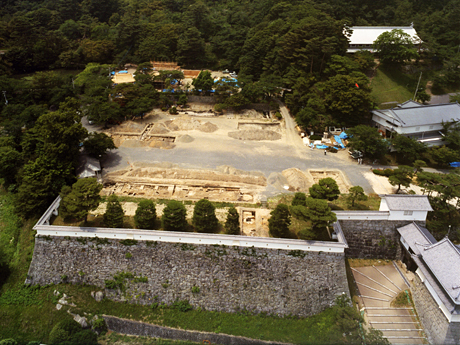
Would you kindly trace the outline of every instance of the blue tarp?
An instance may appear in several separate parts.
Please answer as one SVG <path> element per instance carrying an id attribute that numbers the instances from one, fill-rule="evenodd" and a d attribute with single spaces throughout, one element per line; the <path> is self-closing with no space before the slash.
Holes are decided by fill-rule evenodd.
<path id="1" fill-rule="evenodd" d="M 170 83 L 171 85 L 175 85 L 177 82 L 176 78 L 175 80 L 174 78 Z"/>
<path id="2" fill-rule="evenodd" d="M 113 72 L 111 72 L 112 75 L 116 75 L 115 74 L 114 70 Z"/>
<path id="3" fill-rule="evenodd" d="M 337 143 L 338 143 L 341 148 L 345 148 L 345 147 L 342 142 L 340 136 L 335 135 L 334 138 Z"/>
<path id="4" fill-rule="evenodd" d="M 319 149 L 325 149 L 329 146 L 323 145 L 317 145 L 316 148 Z"/>
<path id="5" fill-rule="evenodd" d="M 129 72 L 126 70 L 121 70 L 123 71 L 119 71 L 118 74 L 126 74 Z"/>
<path id="6" fill-rule="evenodd" d="M 456 167 L 456 168 L 460 167 L 460 162 L 451 162 L 450 165 L 452 167 Z"/>
<path id="7" fill-rule="evenodd" d="M 339 135 L 340 139 L 344 139 L 348 138 L 348 135 L 344 132 L 343 132 Z"/>

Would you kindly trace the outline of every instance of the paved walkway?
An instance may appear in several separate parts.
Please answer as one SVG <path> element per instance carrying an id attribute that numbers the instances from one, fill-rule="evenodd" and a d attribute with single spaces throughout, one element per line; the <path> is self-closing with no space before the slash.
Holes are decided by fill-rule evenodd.
<path id="1" fill-rule="evenodd" d="M 427 344 L 422 327 L 415 315 L 413 307 L 396 308 L 391 306 L 391 302 L 400 292 L 410 289 L 393 264 L 382 266 L 372 266 L 352 268 L 354 278 L 359 291 L 359 297 L 363 306 L 361 310 L 368 325 L 374 328 L 382 331 L 384 336 L 393 344 Z"/>

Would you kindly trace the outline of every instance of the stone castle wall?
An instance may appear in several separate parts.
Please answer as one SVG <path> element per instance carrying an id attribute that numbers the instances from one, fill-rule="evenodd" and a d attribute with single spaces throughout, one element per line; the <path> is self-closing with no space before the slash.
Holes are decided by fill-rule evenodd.
<path id="1" fill-rule="evenodd" d="M 415 274 L 415 278 L 411 284 L 411 291 L 417 312 L 427 335 L 428 339 L 431 344 L 460 344 L 460 322 L 455 322 L 449 323 L 446 317 L 441 310 L 438 305 L 422 282 L 419 276 Z"/>
<path id="2" fill-rule="evenodd" d="M 373 220 L 372 220 L 339 220 L 340 224 L 349 247 L 345 251 L 347 257 L 358 258 L 365 258 L 392 259 L 400 258 L 401 254 L 400 237 L 397 228 L 410 224 L 412 221 Z M 425 224 L 421 222 L 416 222 L 424 227 Z"/>
<path id="3" fill-rule="evenodd" d="M 104 287 L 106 280 L 114 280 L 114 276 L 121 272 L 129 273 L 130 277 L 122 280 L 123 284 L 116 290 L 105 289 L 109 298 L 120 301 L 127 301 L 141 304 L 164 303 L 170 304 L 176 300 L 188 300 L 191 305 L 209 310 L 232 312 L 244 309 L 256 312 L 265 312 L 270 314 L 308 316 L 322 311 L 333 304 L 336 297 L 344 292 L 348 294 L 348 289 L 344 255 L 324 252 L 314 252 L 206 245 L 194 245 L 183 243 L 175 243 L 140 241 L 132 245 L 124 241 L 106 239 L 58 237 L 36 237 L 35 249 L 27 281 L 33 284 L 42 284 L 58 283 L 64 280 L 71 283 L 84 283 Z"/>

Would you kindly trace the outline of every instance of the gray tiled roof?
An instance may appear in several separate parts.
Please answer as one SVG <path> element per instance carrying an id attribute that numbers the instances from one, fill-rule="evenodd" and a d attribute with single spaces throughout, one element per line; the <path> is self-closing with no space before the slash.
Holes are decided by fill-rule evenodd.
<path id="1" fill-rule="evenodd" d="M 398 211 L 433 211 L 433 210 L 426 195 L 412 195 L 396 194 L 391 195 L 386 195 L 382 196 L 386 200 L 389 210 Z"/>
<path id="2" fill-rule="evenodd" d="M 460 105 L 457 103 L 451 103 L 431 105 L 414 105 L 412 101 L 408 101 L 395 108 L 383 110 L 376 110 L 372 111 L 377 115 L 385 115 L 391 118 L 401 127 L 410 127 L 427 125 L 438 124 L 454 120 L 460 120 Z"/>
<path id="3" fill-rule="evenodd" d="M 397 229 L 406 243 L 407 243 L 416 255 L 420 254 L 420 250 L 424 248 L 424 246 L 429 246 L 436 243 L 436 239 L 428 231 L 428 230 L 419 226 L 415 223 L 412 223 Z"/>
<path id="4" fill-rule="evenodd" d="M 419 103 L 412 100 L 409 100 L 405 102 L 398 105 L 399 108 L 406 108 L 422 106 L 423 105 Z"/>
<path id="5" fill-rule="evenodd" d="M 445 306 L 453 314 L 457 314 L 458 316 L 458 312 L 455 308 L 455 305 L 450 297 L 439 283 L 435 277 L 432 273 L 427 267 L 424 263 L 421 258 L 416 255 L 412 255 L 412 258 L 417 265 L 417 266 L 423 274 L 432 287 L 436 294 L 441 300 Z"/>
<path id="6" fill-rule="evenodd" d="M 444 238 L 444 239 L 433 245 L 423 248 L 419 248 L 422 259 L 450 297 L 454 303 L 460 305 L 460 253 L 448 238 Z"/>

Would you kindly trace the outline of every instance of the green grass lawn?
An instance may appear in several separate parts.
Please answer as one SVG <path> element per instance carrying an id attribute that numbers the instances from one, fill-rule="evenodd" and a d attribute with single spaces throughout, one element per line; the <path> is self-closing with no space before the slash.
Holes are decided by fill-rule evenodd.
<path id="1" fill-rule="evenodd" d="M 267 340 L 297 343 L 310 343 L 315 344 L 328 343 L 335 326 L 334 320 L 337 310 L 333 308 L 308 318 L 297 318 L 270 316 L 262 314 L 254 315 L 248 312 L 234 313 L 228 313 L 198 310 L 183 312 L 171 307 L 153 309 L 149 306 L 144 306 L 110 301 L 105 299 L 101 302 L 96 302 L 90 295 L 91 291 L 99 290 L 96 287 L 60 284 L 40 288 L 36 290 L 14 288 L 14 293 L 4 294 L 0 299 L 0 338 L 12 338 L 22 342 L 37 340 L 46 343 L 52 327 L 61 319 L 69 317 L 66 311 L 70 308 L 66 305 L 59 311 L 55 309 L 56 298 L 52 291 L 57 290 L 70 296 L 69 300 L 78 306 L 71 308 L 71 312 L 81 314 L 86 313 L 88 318 L 104 314 L 166 326 L 184 329 L 229 334 Z"/>
<path id="2" fill-rule="evenodd" d="M 411 75 L 403 73 L 397 68 L 384 67 L 380 66 L 377 70 L 374 78 L 372 79 L 371 84 L 372 89 L 371 96 L 375 99 L 377 106 L 382 109 L 396 106 L 396 104 L 382 105 L 380 103 L 391 102 L 396 102 L 401 103 L 413 98 L 414 93 L 417 85 L 419 74 L 411 74 Z M 422 78 L 420 85 L 425 85 L 427 81 Z"/>

